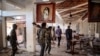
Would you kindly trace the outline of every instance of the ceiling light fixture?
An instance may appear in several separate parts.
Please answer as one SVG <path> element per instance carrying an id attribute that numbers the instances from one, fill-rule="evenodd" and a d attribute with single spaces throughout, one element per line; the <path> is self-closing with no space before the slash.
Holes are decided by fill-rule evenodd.
<path id="1" fill-rule="evenodd" d="M 71 19 L 72 16 L 71 11 L 69 15 Z"/>
<path id="2" fill-rule="evenodd" d="M 42 0 L 45 1 L 50 1 L 48 0 Z"/>
<path id="3" fill-rule="evenodd" d="M 21 20 L 23 18 L 20 16 L 15 16 L 14 18 L 17 20 Z"/>

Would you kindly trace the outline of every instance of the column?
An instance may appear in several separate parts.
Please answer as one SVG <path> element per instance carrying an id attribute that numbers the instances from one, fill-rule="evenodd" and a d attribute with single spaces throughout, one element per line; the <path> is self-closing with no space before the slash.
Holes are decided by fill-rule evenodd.
<path id="1" fill-rule="evenodd" d="M 3 16 L 2 19 L 2 34 L 3 38 L 2 36 L 3 40 L 3 47 L 7 47 L 7 43 L 6 36 L 6 20 Z"/>
<path id="2" fill-rule="evenodd" d="M 29 6 L 26 10 L 26 45 L 27 51 L 31 52 L 35 52 L 35 39 L 33 31 L 34 33 L 34 29 L 32 23 L 34 21 L 33 12 L 34 14 L 33 10 L 33 6 Z"/>

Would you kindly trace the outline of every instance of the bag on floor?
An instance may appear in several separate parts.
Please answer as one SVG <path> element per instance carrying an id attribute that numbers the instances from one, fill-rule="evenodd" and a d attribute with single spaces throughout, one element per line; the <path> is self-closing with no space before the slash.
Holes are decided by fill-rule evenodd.
<path id="1" fill-rule="evenodd" d="M 10 41 L 11 37 L 11 36 L 8 35 L 6 38 L 7 41 Z"/>

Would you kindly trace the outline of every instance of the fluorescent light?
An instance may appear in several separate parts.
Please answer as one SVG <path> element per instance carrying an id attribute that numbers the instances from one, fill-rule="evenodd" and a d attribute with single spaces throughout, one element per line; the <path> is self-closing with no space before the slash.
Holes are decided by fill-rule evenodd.
<path id="1" fill-rule="evenodd" d="M 20 16 L 17 16 L 13 17 L 17 20 L 19 20 L 23 18 Z"/>
<path id="2" fill-rule="evenodd" d="M 45 1 L 50 1 L 48 0 L 42 0 Z"/>

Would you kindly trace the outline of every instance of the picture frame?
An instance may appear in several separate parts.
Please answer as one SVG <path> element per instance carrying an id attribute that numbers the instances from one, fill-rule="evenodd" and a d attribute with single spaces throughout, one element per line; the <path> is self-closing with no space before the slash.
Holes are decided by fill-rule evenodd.
<path id="1" fill-rule="evenodd" d="M 44 3 L 42 4 L 37 4 L 37 9 L 36 13 L 37 11 L 36 18 L 36 22 L 39 23 L 43 22 L 50 23 L 54 23 L 55 21 L 55 3 Z"/>
<path id="2" fill-rule="evenodd" d="M 90 0 L 89 3 L 89 10 L 88 8 L 89 13 L 88 22 L 100 22 L 100 3 L 97 3 L 93 2 Z"/>

